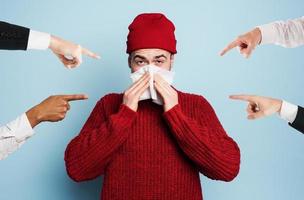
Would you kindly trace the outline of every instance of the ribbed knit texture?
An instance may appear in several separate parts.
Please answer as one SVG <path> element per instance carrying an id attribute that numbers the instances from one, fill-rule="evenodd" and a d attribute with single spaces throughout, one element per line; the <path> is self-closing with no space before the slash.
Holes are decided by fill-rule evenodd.
<path id="1" fill-rule="evenodd" d="M 212 179 L 230 181 L 238 174 L 240 163 L 240 152 L 237 145 L 225 132 L 209 103 L 201 96 L 183 93 L 178 91 L 179 104 L 164 114 L 163 106 L 158 105 L 149 100 L 140 101 L 137 113 L 122 104 L 123 94 L 109 94 L 102 98 L 95 107 L 79 135 L 72 140 L 66 149 L 65 156 L 66 167 L 69 175 L 74 181 L 83 181 L 93 179 L 104 174 L 103 186 L 101 196 L 101 200 L 202 200 L 202 195 L 199 172 Z"/>

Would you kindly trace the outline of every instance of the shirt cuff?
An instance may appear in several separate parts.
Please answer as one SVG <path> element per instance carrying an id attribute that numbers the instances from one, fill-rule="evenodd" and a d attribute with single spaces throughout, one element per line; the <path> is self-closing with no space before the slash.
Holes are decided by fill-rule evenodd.
<path id="1" fill-rule="evenodd" d="M 298 106 L 295 105 L 285 101 L 282 102 L 281 110 L 279 114 L 280 117 L 285 120 L 289 122 L 289 123 L 293 123 L 296 117 L 298 110 Z"/>
<path id="2" fill-rule="evenodd" d="M 275 43 L 276 38 L 276 34 L 274 26 L 272 23 L 268 23 L 270 24 L 260 25 L 262 26 L 257 26 L 257 28 L 259 28 L 261 32 L 261 36 L 262 38 L 260 43 L 261 45 L 264 44 L 271 44 Z"/>
<path id="3" fill-rule="evenodd" d="M 31 49 L 44 50 L 48 49 L 48 48 L 50 44 L 51 39 L 51 35 L 47 33 L 40 32 L 32 30 L 30 30 L 28 42 L 27 49 Z"/>
<path id="4" fill-rule="evenodd" d="M 9 131 L 8 136 L 11 137 L 15 137 L 17 142 L 21 142 L 23 141 L 34 134 L 34 131 L 25 113 L 23 114 L 15 120 L 7 124 L 6 126 Z"/>

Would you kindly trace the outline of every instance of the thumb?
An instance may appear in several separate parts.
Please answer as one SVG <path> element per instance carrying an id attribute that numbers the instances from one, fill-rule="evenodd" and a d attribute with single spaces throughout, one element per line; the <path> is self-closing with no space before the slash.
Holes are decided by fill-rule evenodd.
<path id="1" fill-rule="evenodd" d="M 82 62 L 82 56 L 81 51 L 82 53 L 82 47 L 79 45 L 78 44 L 75 50 L 74 50 L 72 54 L 73 60 L 75 60 L 76 64 L 76 66 L 79 66 Z"/>
<path id="2" fill-rule="evenodd" d="M 249 114 L 247 118 L 250 120 L 259 119 L 257 118 L 262 118 L 264 116 L 263 112 L 259 112 L 255 113 Z"/>
<path id="3" fill-rule="evenodd" d="M 254 49 L 254 46 L 250 44 L 247 46 L 248 47 L 242 50 L 242 54 L 243 54 L 245 58 L 249 58 L 251 54 Z"/>

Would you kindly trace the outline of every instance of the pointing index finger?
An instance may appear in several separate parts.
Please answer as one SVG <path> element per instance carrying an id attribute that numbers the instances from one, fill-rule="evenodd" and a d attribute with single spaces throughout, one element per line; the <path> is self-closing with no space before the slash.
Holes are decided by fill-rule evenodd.
<path id="1" fill-rule="evenodd" d="M 230 95 L 229 98 L 232 99 L 237 100 L 241 100 L 250 102 L 254 102 L 254 97 L 250 95 Z"/>
<path id="2" fill-rule="evenodd" d="M 82 48 L 82 54 L 83 54 L 96 59 L 100 59 L 100 56 L 83 47 Z"/>
<path id="3" fill-rule="evenodd" d="M 67 101 L 71 101 L 84 100 L 88 99 L 88 96 L 83 94 L 75 94 L 73 95 L 62 95 L 63 99 Z"/>
<path id="4" fill-rule="evenodd" d="M 221 51 L 220 56 L 222 56 L 228 52 L 230 50 L 238 46 L 239 44 L 239 40 L 237 40 L 239 39 L 235 40 L 232 42 Z"/>

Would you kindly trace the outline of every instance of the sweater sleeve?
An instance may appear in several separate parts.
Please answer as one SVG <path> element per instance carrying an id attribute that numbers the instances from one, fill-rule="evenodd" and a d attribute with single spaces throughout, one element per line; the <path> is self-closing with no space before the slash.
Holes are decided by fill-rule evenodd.
<path id="1" fill-rule="evenodd" d="M 197 165 L 200 172 L 206 176 L 214 180 L 231 181 L 237 176 L 240 166 L 240 151 L 237 144 L 227 135 L 210 104 L 201 96 L 196 104 L 194 117 L 188 117 L 182 110 L 179 104 L 163 114 L 168 124 L 180 147 L 187 156 Z"/>
<path id="2" fill-rule="evenodd" d="M 103 99 L 98 102 L 78 136 L 76 137 L 69 143 L 65 152 L 65 162 L 68 175 L 77 182 L 92 179 L 103 174 L 106 167 L 114 153 L 124 142 L 127 138 L 128 135 L 126 130 L 132 125 L 136 117 L 136 112 L 135 112 L 123 104 L 119 108 L 118 112 L 107 117 L 105 115 Z"/>

